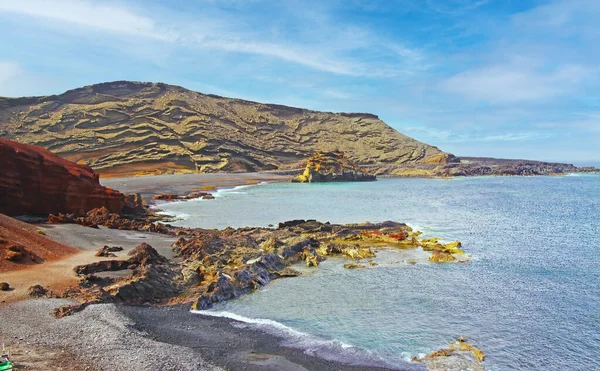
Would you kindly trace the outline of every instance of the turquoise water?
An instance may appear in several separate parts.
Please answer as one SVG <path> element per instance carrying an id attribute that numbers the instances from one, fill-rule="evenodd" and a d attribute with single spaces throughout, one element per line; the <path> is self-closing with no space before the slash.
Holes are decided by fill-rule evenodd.
<path id="1" fill-rule="evenodd" d="M 200 227 L 265 226 L 289 219 L 311 218 L 338 223 L 389 220 L 403 221 L 433 236 L 462 240 L 464 249 L 474 257 L 468 264 L 405 264 L 408 257 L 394 250 L 379 252 L 376 267 L 359 270 L 344 270 L 342 259 L 331 259 L 300 277 L 275 281 L 262 290 L 216 308 L 214 315 L 240 316 L 250 322 L 261 323 L 291 334 L 301 343 L 316 352 L 329 350 L 348 359 L 356 355 L 371 362 L 406 366 L 405 359 L 438 349 L 457 336 L 464 336 L 486 352 L 486 369 L 577 370 L 600 369 L 600 175 L 557 177 L 489 177 L 448 180 L 411 179 L 387 179 L 372 183 L 288 184 L 271 184 L 219 192 L 217 199 L 168 204 L 161 207 L 170 213 L 188 214 L 180 224 Z"/>

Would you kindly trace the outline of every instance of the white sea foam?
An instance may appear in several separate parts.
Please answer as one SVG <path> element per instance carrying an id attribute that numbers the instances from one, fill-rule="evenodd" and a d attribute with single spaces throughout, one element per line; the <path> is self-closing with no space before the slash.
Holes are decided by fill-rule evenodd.
<path id="1" fill-rule="evenodd" d="M 188 219 L 190 218 L 190 214 L 185 213 L 181 212 L 171 211 L 161 211 L 156 213 L 159 215 L 165 215 L 177 218 L 178 219 Z"/>
<path id="2" fill-rule="evenodd" d="M 269 184 L 268 183 L 270 182 L 258 182 L 260 183 L 253 184 L 241 185 L 229 188 L 225 188 L 219 189 L 214 193 L 212 194 L 216 197 L 223 196 L 221 195 L 228 194 L 245 194 L 246 192 L 241 191 L 241 190 L 252 187 Z"/>
<path id="3" fill-rule="evenodd" d="M 393 367 L 379 356 L 368 350 L 359 348 L 336 339 L 330 340 L 319 339 L 309 334 L 299 331 L 279 322 L 273 320 L 260 318 L 251 318 L 227 311 L 209 310 L 203 311 L 191 310 L 192 313 L 208 316 L 232 319 L 236 321 L 258 327 L 268 331 L 274 331 L 275 336 L 282 333 L 288 337 L 287 345 L 296 348 L 304 349 L 305 353 L 313 355 L 318 355 L 326 359 L 333 360 L 342 360 L 351 364 L 367 366 Z"/>
<path id="4" fill-rule="evenodd" d="M 209 202 L 212 200 L 206 200 L 202 198 L 197 198 L 189 200 L 182 200 L 163 202 L 156 203 L 156 204 L 151 206 L 151 208 L 156 209 L 169 209 L 157 212 L 158 215 L 165 215 L 174 217 L 178 219 L 187 220 L 192 216 L 186 213 L 170 210 L 170 206 L 175 206 L 181 203 L 200 202 Z M 241 185 L 229 188 L 218 189 L 211 194 L 216 198 L 222 197 L 225 194 L 244 194 L 247 192 L 240 192 L 239 190 L 247 188 L 256 186 L 269 184 L 269 182 L 260 182 L 256 184 Z"/>
<path id="5" fill-rule="evenodd" d="M 193 310 L 190 312 L 208 316 L 227 318 L 242 322 L 248 323 L 256 325 L 263 327 L 264 326 L 272 327 L 284 332 L 290 335 L 300 337 L 307 337 L 310 335 L 296 330 L 279 322 L 273 320 L 267 319 L 255 318 L 251 318 L 239 315 L 238 314 L 226 311 L 201 311 Z"/>
<path id="6" fill-rule="evenodd" d="M 353 346 L 336 339 L 332 340 L 324 340 L 316 339 L 312 336 L 306 333 L 299 331 L 279 322 L 270 319 L 256 318 L 251 318 L 227 311 L 215 311 L 209 310 L 205 311 L 191 310 L 192 313 L 215 317 L 227 318 L 261 327 L 273 328 L 294 338 L 300 340 L 310 340 L 309 344 L 313 345 L 338 346 L 344 349 L 353 348 Z"/>

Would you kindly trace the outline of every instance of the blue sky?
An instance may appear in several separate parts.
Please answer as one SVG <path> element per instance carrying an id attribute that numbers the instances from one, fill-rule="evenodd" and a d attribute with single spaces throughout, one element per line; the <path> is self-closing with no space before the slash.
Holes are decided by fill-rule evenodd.
<path id="1" fill-rule="evenodd" d="M 320 0 L 297 0 L 97 1 L 0 0 L 0 96 L 47 95 L 94 83 L 117 80 L 167 82 L 201 92 L 328 111 L 373 112 L 399 131 L 458 155 L 487 156 L 573 162 L 579 164 L 600 162 L 600 1 L 596 0 Z"/>

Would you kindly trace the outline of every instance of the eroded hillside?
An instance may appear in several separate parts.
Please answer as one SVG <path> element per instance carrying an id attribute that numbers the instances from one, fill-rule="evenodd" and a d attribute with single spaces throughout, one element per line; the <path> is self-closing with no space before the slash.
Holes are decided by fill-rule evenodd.
<path id="1" fill-rule="evenodd" d="M 141 83 L 121 81 L 94 85 L 72 90 L 57 96 L 22 98 L 0 98 L 0 137 L 44 147 L 72 161 L 84 162 L 104 174 L 121 175 L 180 172 L 251 171 L 297 168 L 299 162 L 319 151 L 344 150 L 349 157 L 363 165 L 438 164 L 454 160 L 453 156 L 397 132 L 374 115 L 320 112 L 271 104 L 264 104 L 197 93 L 180 87 L 157 83 Z"/>

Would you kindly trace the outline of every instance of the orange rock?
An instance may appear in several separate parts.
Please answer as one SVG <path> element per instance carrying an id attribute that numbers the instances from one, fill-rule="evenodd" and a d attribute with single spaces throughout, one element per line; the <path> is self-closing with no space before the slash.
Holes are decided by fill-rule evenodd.
<path id="1" fill-rule="evenodd" d="M 2 173 L 0 180 L 0 212 L 9 215 L 65 213 L 82 214 L 91 209 L 99 207 L 105 207 L 114 212 L 120 212 L 125 205 L 125 196 L 120 192 L 101 186 L 99 182 L 99 175 L 89 167 L 71 162 L 43 148 L 24 144 L 0 138 L 0 166 Z"/>

